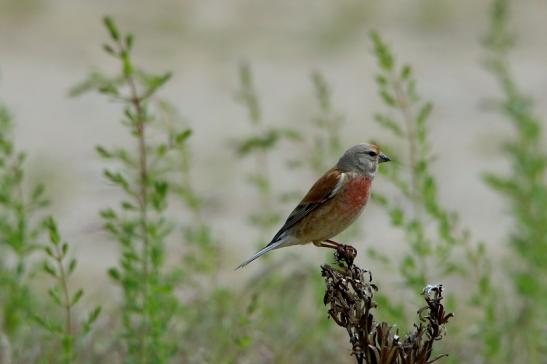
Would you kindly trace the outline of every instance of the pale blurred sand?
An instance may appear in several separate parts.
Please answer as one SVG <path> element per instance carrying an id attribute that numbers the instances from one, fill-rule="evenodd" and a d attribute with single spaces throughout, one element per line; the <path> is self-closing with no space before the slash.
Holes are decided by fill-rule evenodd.
<path id="1" fill-rule="evenodd" d="M 230 267 L 254 252 L 253 236 L 246 222 L 253 193 L 244 177 L 252 164 L 236 162 L 229 141 L 250 133 L 245 111 L 232 98 L 237 84 L 237 63 L 244 58 L 252 63 L 266 121 L 286 126 L 307 123 L 317 109 L 308 76 L 312 69 L 322 70 L 334 88 L 335 106 L 347 116 L 343 139 L 347 146 L 370 139 L 391 140 L 372 120 L 372 114 L 382 109 L 373 80 L 375 65 L 366 33 L 372 28 L 379 30 L 399 57 L 413 64 L 420 93 L 436 105 L 431 118 L 431 140 L 439 161 L 433 165 L 444 205 L 459 212 L 464 226 L 468 226 L 476 238 L 487 241 L 494 255 L 503 251 L 503 238 L 509 227 L 504 204 L 480 179 L 480 172 L 507 168 L 496 146 L 511 133 L 511 127 L 497 116 L 480 109 L 480 99 L 500 94 L 494 81 L 478 64 L 483 57 L 478 40 L 487 25 L 486 1 L 393 1 L 387 5 L 377 1 L 344 0 L 336 3 L 323 0 L 260 2 L 248 0 L 138 1 L 28 0 L 19 2 L 0 0 L 0 99 L 8 105 L 17 119 L 17 144 L 28 151 L 34 178 L 46 178 L 53 202 L 53 208 L 66 238 L 75 244 L 80 263 L 78 278 L 97 287 L 106 281 L 105 269 L 117 261 L 115 245 L 100 232 L 97 210 L 117 202 L 117 192 L 107 185 L 101 175 L 102 165 L 94 153 L 94 146 L 130 142 L 118 122 L 119 108 L 96 94 L 68 100 L 67 89 L 93 68 L 112 69 L 114 65 L 99 47 L 107 39 L 100 20 L 104 14 L 114 15 L 122 29 L 135 32 L 138 61 L 150 69 L 174 71 L 174 77 L 162 95 L 173 101 L 195 130 L 192 142 L 198 190 L 209 199 L 207 215 L 221 240 L 227 244 L 227 279 L 238 279 Z M 547 8 L 542 2 L 520 0 L 514 21 L 520 37 L 512 62 L 520 85 L 536 98 L 538 115 L 546 115 L 547 51 L 542 35 L 547 33 Z M 400 234 L 389 227 L 384 212 L 371 204 L 360 221 L 366 234 L 357 246 L 377 246 L 389 252 L 399 248 Z M 272 164 L 273 183 L 278 190 L 306 189 L 316 177 L 288 171 L 282 163 L 296 148 L 280 148 Z M 319 260 L 321 255 L 310 248 L 294 249 L 296 256 Z M 375 183 L 376 190 L 383 190 L 381 176 Z M 288 203 L 280 208 L 288 213 L 294 207 Z M 342 40 L 334 47 L 324 39 Z"/>

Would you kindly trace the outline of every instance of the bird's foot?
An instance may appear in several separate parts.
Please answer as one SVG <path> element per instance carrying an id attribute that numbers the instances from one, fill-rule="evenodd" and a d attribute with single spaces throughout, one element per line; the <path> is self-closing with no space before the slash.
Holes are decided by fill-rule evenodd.
<path id="1" fill-rule="evenodd" d="M 326 240 L 322 242 L 313 242 L 316 246 L 329 248 L 335 250 L 335 259 L 339 262 L 345 262 L 348 268 L 351 268 L 354 260 L 357 254 L 357 250 L 353 246 L 349 245 L 342 244 L 332 240 Z"/>
<path id="2" fill-rule="evenodd" d="M 336 249 L 335 258 L 338 262 L 342 261 L 346 263 L 348 268 L 352 268 L 354 260 L 357 254 L 357 251 L 353 246 L 340 244 Z"/>

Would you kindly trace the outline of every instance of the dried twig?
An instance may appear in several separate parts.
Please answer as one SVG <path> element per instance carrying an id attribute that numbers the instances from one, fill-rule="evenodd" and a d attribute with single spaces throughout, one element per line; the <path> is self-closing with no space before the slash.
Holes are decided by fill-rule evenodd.
<path id="1" fill-rule="evenodd" d="M 427 305 L 418 311 L 419 322 L 408 336 L 401 340 L 396 329 L 386 322 L 376 323 L 371 312 L 377 306 L 372 297 L 377 290 L 377 286 L 372 283 L 372 276 L 370 272 L 352 264 L 357 252 L 353 247 L 345 245 L 338 249 L 335 254 L 335 259 L 339 266 L 322 265 L 322 273 L 326 283 L 326 291 L 323 302 L 330 307 L 328 312 L 330 317 L 340 326 L 347 330 L 354 355 L 358 364 L 423 364 L 432 363 L 446 355 L 441 355 L 431 358 L 434 342 L 443 338 L 444 326 L 453 315 L 445 312 L 442 302 L 442 285 L 429 285 L 422 290 Z"/>

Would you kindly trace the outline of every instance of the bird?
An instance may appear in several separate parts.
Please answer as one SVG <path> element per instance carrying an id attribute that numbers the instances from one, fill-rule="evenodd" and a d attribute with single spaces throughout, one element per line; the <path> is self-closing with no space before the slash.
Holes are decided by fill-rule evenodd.
<path id="1" fill-rule="evenodd" d="M 392 160 L 382 152 L 377 144 L 362 143 L 353 146 L 346 150 L 335 165 L 314 183 L 308 192 L 297 206 L 290 214 L 283 225 L 275 235 L 269 244 L 238 266 L 236 270 L 244 267 L 256 259 L 270 251 L 284 247 L 311 243 L 319 247 L 336 248 L 343 245 L 331 240 L 331 239 L 349 227 L 359 216 L 366 205 L 370 195 L 371 185 L 376 173 L 378 165 Z"/>

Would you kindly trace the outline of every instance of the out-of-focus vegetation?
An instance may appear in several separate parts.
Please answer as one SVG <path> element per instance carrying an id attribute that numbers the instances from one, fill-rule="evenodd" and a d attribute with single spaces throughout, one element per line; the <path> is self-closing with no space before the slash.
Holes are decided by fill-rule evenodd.
<path id="1" fill-rule="evenodd" d="M 507 239 L 515 258 L 511 263 L 509 270 L 513 286 L 512 292 L 519 300 L 509 303 L 504 299 L 499 302 L 500 309 L 504 311 L 503 317 L 506 324 L 490 343 L 489 352 L 495 361 L 543 363 L 547 354 L 547 345 L 544 339 L 547 332 L 547 267 L 545 263 L 547 256 L 547 185 L 546 181 L 547 159 L 542 131 L 543 121 L 537 116 L 533 106 L 533 100 L 522 90 L 515 80 L 510 68 L 508 56 L 514 41 L 509 21 L 510 10 L 508 0 L 497 0 L 493 3 L 489 30 L 482 42 L 487 53 L 485 65 L 497 80 L 502 91 L 501 98 L 492 100 L 493 108 L 510 121 L 513 127 L 513 137 L 503 143 L 500 149 L 511 163 L 511 172 L 506 175 L 491 172 L 485 173 L 485 181 L 506 199 L 513 222 L 513 226 L 507 228 Z"/>
<path id="2" fill-rule="evenodd" d="M 28 279 L 32 272 L 32 266 L 29 261 L 30 257 L 38 248 L 38 239 L 43 231 L 43 227 L 39 213 L 49 203 L 44 196 L 44 187 L 40 185 L 34 186 L 29 190 L 25 184 L 24 153 L 17 151 L 13 138 L 13 123 L 11 115 L 4 105 L 0 105 L 0 242 L 1 246 L 0 263 L 0 282 L 1 286 L 0 295 L 2 310 L 1 323 L 2 327 L 1 338 L 1 357 L 3 361 L 10 361 L 13 357 L 24 356 L 24 343 L 37 339 L 28 323 L 29 315 L 38 305 L 36 293 L 31 290 L 28 284 Z"/>
<path id="3" fill-rule="evenodd" d="M 0 363 L 301 363 L 352 362 L 351 351 L 343 332 L 330 321 L 322 301 L 326 290 L 319 266 L 298 260 L 288 250 L 282 260 L 266 255 L 253 275 L 248 269 L 237 273 L 244 285 L 236 286 L 223 280 L 224 272 L 235 267 L 234 254 L 207 217 L 208 196 L 198 193 L 194 164 L 192 122 L 182 118 L 177 109 L 160 95 L 171 74 L 150 72 L 139 67 L 134 53 L 135 37 L 120 30 L 111 18 L 104 19 L 108 40 L 102 48 L 119 70 L 113 74 L 96 70 L 70 91 L 74 96 L 95 90 L 120 107 L 120 119 L 133 144 L 96 147 L 104 168 L 103 180 L 117 188 L 118 198 L 99 212 L 107 235 L 101 237 L 118 246 L 118 263 L 106 272 L 118 293 L 107 302 L 90 302 L 71 274 L 79 268 L 72 256 L 73 242 L 63 242 L 56 221 L 49 217 L 44 185 L 30 183 L 24 154 L 17 149 L 13 134 L 13 119 L 6 107 L 0 104 Z M 493 100 L 486 94 L 487 104 L 512 123 L 513 135 L 500 148 L 512 169 L 506 174 L 485 170 L 485 182 L 505 200 L 513 225 L 503 227 L 511 260 L 491 253 L 488 242 L 478 242 L 453 210 L 440 201 L 438 179 L 434 173 L 435 154 L 430 137 L 434 106 L 419 90 L 420 79 L 411 66 L 401 62 L 380 33 L 371 32 L 369 45 L 378 65 L 375 78 L 382 103 L 373 117 L 393 143 L 375 140 L 395 160 L 377 176 L 391 185 L 388 193 L 374 195 L 375 208 L 384 210 L 394 231 L 400 232 L 397 253 L 372 249 L 358 259 L 369 259 L 397 276 L 392 287 L 376 274 L 381 293 L 374 296 L 379 319 L 410 328 L 422 299 L 418 294 L 427 283 L 446 282 L 445 306 L 456 315 L 437 348 L 449 356 L 439 361 L 454 363 L 545 363 L 547 325 L 547 186 L 546 182 L 547 156 L 542 136 L 542 121 L 512 74 L 508 56 L 513 44 L 508 0 L 493 0 L 483 44 L 487 70 L 499 81 L 501 96 Z M 312 118 L 289 128 L 274 124 L 263 110 L 268 99 L 262 98 L 250 63 L 242 63 L 237 71 L 238 85 L 233 86 L 235 101 L 243 107 L 242 118 L 248 119 L 248 132 L 236 141 L 230 140 L 233 168 L 241 168 L 240 183 L 252 186 L 246 204 L 254 207 L 246 218 L 252 232 L 245 239 L 263 247 L 283 219 L 283 211 L 305 192 L 306 185 L 295 185 L 285 191 L 278 188 L 276 171 L 282 148 L 296 151 L 282 165 L 292 176 L 319 175 L 332 164 L 346 146 L 341 136 L 348 124 L 342 109 L 337 107 L 328 74 L 312 71 L 310 93 L 317 100 Z M 337 12 L 321 40 L 326 47 L 340 44 L 359 28 L 366 5 Z M 340 238 L 347 243 L 360 237 L 358 223 Z M 384 336 L 393 340 L 394 329 Z M 231 193 L 218 185 L 221 194 Z"/>
<path id="4" fill-rule="evenodd" d="M 135 64 L 132 55 L 134 39 L 132 34 L 122 34 L 111 18 L 105 18 L 104 22 L 110 36 L 110 42 L 103 45 L 105 51 L 119 62 L 120 74 L 112 76 L 94 74 L 72 93 L 79 94 L 89 88 L 93 88 L 124 105 L 122 122 L 127 128 L 137 147 L 131 150 L 121 147 L 96 147 L 100 157 L 114 165 L 104 170 L 104 175 L 107 180 L 118 187 L 123 196 L 117 208 L 109 207 L 101 211 L 105 229 L 120 246 L 121 255 L 119 265 L 108 270 L 110 277 L 121 287 L 123 300 L 118 310 L 121 318 L 119 334 L 122 344 L 119 350 L 123 351 L 124 361 L 134 363 L 165 363 L 175 354 L 177 347 L 171 318 L 179 310 L 179 303 L 175 295 L 175 290 L 180 281 L 182 272 L 175 268 L 166 267 L 166 245 L 175 228 L 166 212 L 171 190 L 171 179 L 181 179 L 182 168 L 173 169 L 171 156 L 181 149 L 191 134 L 190 129 L 163 128 L 150 101 L 156 93 L 170 78 L 170 73 L 154 74 L 144 71 Z"/>
<path id="5" fill-rule="evenodd" d="M 41 355 L 43 360 L 66 363 L 74 363 L 77 359 L 82 341 L 91 330 L 101 311 L 101 306 L 96 306 L 81 323 L 76 316 L 76 309 L 84 294 L 83 288 L 73 290 L 69 280 L 77 265 L 77 260 L 69 257 L 69 243 L 62 241 L 55 219 L 50 217 L 43 221 L 49 236 L 49 244 L 43 247 L 46 257 L 42 270 L 52 278 L 53 283 L 47 292 L 53 307 L 56 306 L 61 313 L 58 319 L 54 319 L 47 313 L 35 313 L 32 317 L 48 334 L 43 338 L 48 344 Z"/>
<path id="6" fill-rule="evenodd" d="M 371 39 L 380 71 L 376 77 L 378 92 L 387 108 L 385 112 L 375 114 L 375 120 L 396 137 L 397 147 L 383 144 L 400 168 L 385 168 L 380 170 L 394 186 L 396 191 L 387 196 L 376 195 L 375 199 L 388 213 L 392 226 L 402 230 L 406 243 L 403 255 L 397 260 L 384 253 L 373 249 L 369 250 L 370 256 L 390 268 L 398 269 L 403 288 L 415 297 L 410 301 L 417 301 L 416 293 L 432 280 L 441 281 L 456 277 L 466 279 L 470 282 L 468 292 L 448 292 L 447 301 L 451 310 L 465 313 L 455 324 L 455 329 L 460 335 L 473 336 L 472 329 L 475 325 L 489 326 L 492 322 L 483 322 L 492 308 L 492 279 L 489 259 L 484 244 L 472 242 L 470 232 L 459 225 L 458 214 L 441 206 L 438 195 L 436 178 L 430 171 L 433 157 L 428 135 L 428 124 L 433 106 L 431 102 L 423 101 L 417 92 L 417 84 L 410 65 L 398 66 L 395 56 L 377 33 L 372 32 Z M 401 291 L 398 296 L 379 295 L 378 302 L 385 309 L 379 313 L 403 326 L 408 324 L 409 306 L 404 304 L 411 296 Z M 442 343 L 451 346 L 444 351 L 450 351 L 462 360 L 466 361 L 467 343 L 447 340 Z M 488 339 L 482 335 L 474 344 L 474 351 L 485 351 L 479 341 Z"/>

